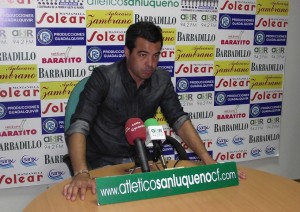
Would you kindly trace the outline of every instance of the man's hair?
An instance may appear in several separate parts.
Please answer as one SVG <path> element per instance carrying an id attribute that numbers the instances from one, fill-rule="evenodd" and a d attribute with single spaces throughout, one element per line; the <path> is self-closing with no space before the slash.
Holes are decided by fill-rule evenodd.
<path id="1" fill-rule="evenodd" d="M 160 27 L 156 25 L 152 22 L 138 22 L 129 26 L 129 27 L 126 32 L 125 46 L 129 49 L 130 53 L 135 47 L 135 42 L 138 37 L 143 38 L 150 42 L 157 43 L 155 42 L 160 42 L 161 44 L 161 48 L 163 45 L 163 40 L 162 31 L 161 27 Z"/>

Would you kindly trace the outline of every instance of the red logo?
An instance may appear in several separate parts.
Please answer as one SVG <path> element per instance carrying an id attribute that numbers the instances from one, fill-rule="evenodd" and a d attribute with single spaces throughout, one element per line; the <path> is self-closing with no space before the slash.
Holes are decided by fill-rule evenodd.
<path id="1" fill-rule="evenodd" d="M 187 73 L 211 73 L 212 70 L 213 72 L 213 66 L 203 66 L 194 64 L 184 65 L 186 64 L 181 64 L 178 69 L 175 73 L 175 74 L 179 74 L 180 72 Z"/>
<path id="2" fill-rule="evenodd" d="M 260 18 L 257 24 L 256 23 L 256 27 L 260 27 L 260 26 L 264 27 L 279 28 L 286 28 L 288 24 L 288 22 L 286 21 L 280 20 L 276 20 L 269 18 Z"/>
<path id="3" fill-rule="evenodd" d="M 216 86 L 216 88 L 218 88 L 222 86 L 222 87 L 227 88 L 234 88 L 238 87 L 243 88 L 249 88 L 249 86 L 250 80 L 248 79 L 240 79 L 242 80 L 236 79 L 238 80 L 232 79 L 227 80 L 223 78 L 222 78 Z"/>
<path id="4" fill-rule="evenodd" d="M 218 161 L 225 161 L 230 160 L 241 159 L 246 158 L 247 154 L 247 152 L 231 152 L 223 153 L 219 152 L 216 157 L 215 160 Z"/>
<path id="5" fill-rule="evenodd" d="M 282 98 L 283 92 L 279 91 L 281 92 L 272 91 L 274 92 L 268 91 L 270 92 L 262 91 L 264 92 L 256 91 L 251 99 L 251 101 L 260 100 L 281 100 Z"/>
<path id="6" fill-rule="evenodd" d="M 101 41 L 99 42 L 104 41 L 124 41 L 125 39 L 125 35 L 124 33 L 120 34 L 116 34 L 105 31 L 104 33 L 99 33 L 98 31 L 94 31 L 91 36 L 91 37 L 87 39 L 87 42 L 92 42 L 94 40 Z"/>
<path id="7" fill-rule="evenodd" d="M 68 16 L 62 15 L 59 13 L 55 13 L 55 15 L 54 16 L 50 15 L 46 12 L 44 12 L 41 17 L 39 21 L 37 21 L 37 24 L 40 24 L 44 22 L 45 20 L 48 23 L 60 23 L 65 24 L 63 23 L 70 24 L 74 24 L 85 23 L 85 16 L 78 16 L 72 15 Z"/>
<path id="8" fill-rule="evenodd" d="M 0 96 L 1 98 L 12 97 L 22 97 L 20 98 L 27 97 L 35 97 L 39 95 L 39 89 L 20 89 L 13 87 L 9 87 L 5 89 L 1 88 L 3 89 L 0 88 Z"/>
<path id="9" fill-rule="evenodd" d="M 254 4 L 246 4 L 238 3 L 238 1 L 234 1 L 234 3 L 230 3 L 229 0 L 227 0 L 221 8 L 220 6 L 220 10 L 226 10 L 224 9 L 239 11 L 255 11 L 256 5 Z"/>
<path id="10" fill-rule="evenodd" d="M 6 184 L 7 185 L 13 184 L 28 183 L 32 183 L 42 181 L 40 180 L 44 177 L 43 176 L 42 174 L 15 174 L 11 176 L 4 175 L 0 175 L 0 185 Z"/>

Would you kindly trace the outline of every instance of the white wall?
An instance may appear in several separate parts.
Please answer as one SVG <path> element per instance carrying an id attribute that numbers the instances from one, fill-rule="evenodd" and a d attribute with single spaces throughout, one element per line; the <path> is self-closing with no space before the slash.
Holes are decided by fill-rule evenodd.
<path id="1" fill-rule="evenodd" d="M 287 48 L 287 55 L 284 85 L 283 109 L 281 118 L 281 133 L 279 158 L 264 159 L 253 161 L 242 162 L 238 164 L 265 171 L 287 177 L 291 179 L 300 179 L 300 164 L 299 166 L 300 158 L 300 81 L 300 44 L 299 40 L 300 30 L 299 24 L 300 20 L 300 15 L 298 11 L 300 11 L 300 0 L 290 0 L 290 7 L 288 31 Z"/>
<path id="2" fill-rule="evenodd" d="M 297 12 L 300 11 L 300 0 L 290 0 L 290 10 L 288 31 L 287 62 L 285 75 L 283 108 L 281 128 L 280 155 L 278 158 L 261 159 L 256 161 L 240 162 L 238 165 L 250 167 L 272 173 L 292 179 L 300 179 L 300 164 L 299 166 L 300 158 L 300 81 L 300 43 L 297 36 L 300 35 L 300 14 Z M 19 188 L 3 189 L 0 190 L 0 203 L 2 212 L 19 212 L 35 197 L 47 189 L 48 185 L 41 185 L 39 186 L 23 187 Z"/>

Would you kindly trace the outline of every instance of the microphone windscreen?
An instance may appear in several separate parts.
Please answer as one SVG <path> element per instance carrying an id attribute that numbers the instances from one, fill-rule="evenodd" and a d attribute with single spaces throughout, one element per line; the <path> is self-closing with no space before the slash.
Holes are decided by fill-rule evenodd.
<path id="1" fill-rule="evenodd" d="M 158 121 L 154 118 L 150 118 L 145 121 L 145 125 L 146 127 L 153 126 L 158 126 L 159 125 Z"/>
<path id="2" fill-rule="evenodd" d="M 125 135 L 127 140 L 130 145 L 134 145 L 134 143 L 136 139 L 140 139 L 144 142 L 146 138 L 146 129 L 143 122 L 140 118 L 131 118 L 129 119 L 128 119 L 125 125 Z"/>

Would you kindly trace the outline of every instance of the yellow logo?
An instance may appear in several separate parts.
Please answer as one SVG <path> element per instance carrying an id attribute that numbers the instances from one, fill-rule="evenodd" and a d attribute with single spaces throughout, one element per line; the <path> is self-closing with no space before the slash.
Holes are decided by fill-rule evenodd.
<path id="1" fill-rule="evenodd" d="M 27 65 L 1 65 L 0 68 L 0 83 L 26 83 L 37 82 L 37 65 L 29 64 Z"/>
<path id="2" fill-rule="evenodd" d="M 214 64 L 214 75 L 217 76 L 234 76 L 249 75 L 250 73 L 250 61 L 244 61 L 240 60 L 242 61 L 215 61 Z"/>
<path id="3" fill-rule="evenodd" d="M 254 75 L 250 77 L 250 88 L 253 89 L 282 89 L 283 85 L 283 75 L 281 74 L 275 74 L 273 75 Z"/>
<path id="4" fill-rule="evenodd" d="M 65 82 L 44 82 L 40 83 L 40 88 L 41 100 L 52 99 L 68 99 L 70 94 L 75 86 L 78 82 L 79 81 L 67 81 Z"/>
<path id="5" fill-rule="evenodd" d="M 176 41 L 176 29 L 174 28 L 164 28 L 166 29 L 162 29 L 163 35 L 163 45 L 175 45 Z"/>
<path id="6" fill-rule="evenodd" d="M 86 25 L 87 28 L 126 28 L 130 25 L 132 24 L 133 16 L 133 11 L 131 10 L 88 10 L 87 12 Z"/>
<path id="7" fill-rule="evenodd" d="M 175 48 L 175 61 L 203 61 L 214 60 L 215 45 L 177 45 Z"/>
<path id="8" fill-rule="evenodd" d="M 261 15 L 272 15 L 283 16 L 287 16 L 289 12 L 289 1 L 287 0 L 280 0 L 276 1 L 272 0 L 257 0 L 256 10 L 256 14 Z"/>

